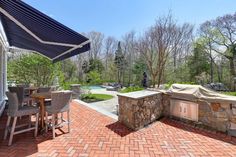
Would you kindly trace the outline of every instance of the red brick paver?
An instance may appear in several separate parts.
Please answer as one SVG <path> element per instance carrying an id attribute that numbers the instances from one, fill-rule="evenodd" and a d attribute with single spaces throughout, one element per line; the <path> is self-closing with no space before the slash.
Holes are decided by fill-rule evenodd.
<path id="1" fill-rule="evenodd" d="M 9 147 L 7 145 L 7 141 L 1 141 L 0 144 L 0 157 L 13 156 L 17 157 L 24 156 L 34 156 L 45 157 L 50 156 L 54 157 L 59 156 L 94 157 L 98 156 L 105 157 L 109 156 L 120 157 L 147 157 L 151 156 L 164 157 L 169 156 L 176 157 L 180 156 L 185 157 L 202 157 L 215 156 L 222 157 L 227 156 L 236 157 L 236 139 L 225 135 L 226 134 L 209 132 L 206 130 L 197 129 L 179 122 L 165 118 L 153 124 L 148 127 L 135 132 L 130 130 L 118 122 L 95 111 L 86 107 L 73 102 L 71 108 L 72 108 L 71 117 L 72 121 L 70 134 L 66 133 L 64 134 L 59 130 L 57 130 L 57 137 L 53 140 L 51 139 L 52 135 L 50 131 L 47 135 L 40 135 L 35 139 L 32 132 L 22 134 L 14 136 L 13 145 Z M 7 118 L 4 117 L 0 119 L 0 139 L 2 140 L 3 134 L 3 129 Z M 62 131 L 66 132 L 67 128 L 65 125 Z"/>

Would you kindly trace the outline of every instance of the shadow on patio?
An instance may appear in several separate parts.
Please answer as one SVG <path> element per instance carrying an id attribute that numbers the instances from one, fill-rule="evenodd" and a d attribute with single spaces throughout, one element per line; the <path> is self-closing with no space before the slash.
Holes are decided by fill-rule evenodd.
<path id="1" fill-rule="evenodd" d="M 234 137 L 230 136 L 225 133 L 213 130 L 209 130 L 202 128 L 198 128 L 191 124 L 188 124 L 175 119 L 163 118 L 160 122 L 170 126 L 180 129 L 187 132 L 197 134 L 210 138 L 224 142 L 226 142 L 230 144 L 236 145 L 236 137 Z"/>
<path id="2" fill-rule="evenodd" d="M 126 127 L 126 126 L 121 123 L 117 121 L 117 122 L 107 125 L 106 127 L 118 135 L 122 137 L 129 135 L 129 134 L 134 132 L 134 131 Z"/>

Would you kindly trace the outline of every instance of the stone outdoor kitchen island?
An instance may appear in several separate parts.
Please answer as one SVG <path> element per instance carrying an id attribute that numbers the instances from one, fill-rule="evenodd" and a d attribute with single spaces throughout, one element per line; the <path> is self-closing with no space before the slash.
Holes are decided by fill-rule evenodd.
<path id="1" fill-rule="evenodd" d="M 159 92 L 152 91 L 148 91 L 144 90 L 146 91 L 131 92 L 131 93 L 118 94 L 119 108 L 119 121 L 128 127 L 134 130 L 138 130 L 155 121 L 161 116 L 163 111 L 162 98 L 162 94 Z"/>

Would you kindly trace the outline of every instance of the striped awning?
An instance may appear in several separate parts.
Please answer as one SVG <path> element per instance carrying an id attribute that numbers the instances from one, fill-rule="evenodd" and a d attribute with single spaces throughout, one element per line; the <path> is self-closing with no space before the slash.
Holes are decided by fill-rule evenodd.
<path id="1" fill-rule="evenodd" d="M 48 16 L 39 11 L 20 0 L 0 0 L 0 15 L 1 19 L 7 38 L 9 45 L 20 48 L 35 51 L 47 57 L 54 62 L 62 60 L 87 51 L 90 49 L 90 43 L 89 39 L 67 27 Z"/>

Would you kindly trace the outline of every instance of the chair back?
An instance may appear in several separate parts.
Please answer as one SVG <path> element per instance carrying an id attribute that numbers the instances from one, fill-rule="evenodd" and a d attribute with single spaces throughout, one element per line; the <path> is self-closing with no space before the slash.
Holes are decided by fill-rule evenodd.
<path id="1" fill-rule="evenodd" d="M 71 100 L 72 94 L 72 92 L 70 91 L 55 91 L 57 92 L 53 92 L 51 93 L 52 98 L 51 103 L 51 111 L 54 113 L 62 112 L 70 110 L 69 109 L 69 105 Z"/>
<path id="2" fill-rule="evenodd" d="M 30 90 L 25 88 L 29 88 L 31 86 L 28 84 L 18 84 L 17 87 L 23 87 L 24 93 L 24 97 L 28 97 L 30 94 Z"/>
<path id="3" fill-rule="evenodd" d="M 51 86 L 50 89 L 51 87 L 50 91 L 57 91 L 57 86 Z"/>
<path id="4" fill-rule="evenodd" d="M 17 94 L 15 93 L 10 92 L 6 92 L 6 94 L 8 98 L 8 104 L 9 104 L 7 113 L 9 114 L 7 115 L 15 115 L 18 110 L 19 106 L 19 102 L 17 96 Z"/>
<path id="5" fill-rule="evenodd" d="M 20 87 L 8 87 L 9 91 L 13 93 L 16 93 L 17 95 L 18 100 L 19 104 L 22 104 L 24 99 L 24 87 L 22 86 Z"/>
<path id="6" fill-rule="evenodd" d="M 28 84 L 18 84 L 17 87 L 22 87 L 27 88 L 31 86 Z"/>
<path id="7" fill-rule="evenodd" d="M 51 88 L 52 87 L 39 87 L 37 91 L 38 93 L 49 92 L 50 92 Z"/>

